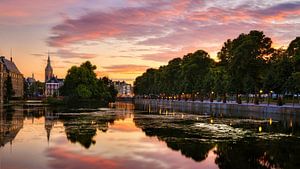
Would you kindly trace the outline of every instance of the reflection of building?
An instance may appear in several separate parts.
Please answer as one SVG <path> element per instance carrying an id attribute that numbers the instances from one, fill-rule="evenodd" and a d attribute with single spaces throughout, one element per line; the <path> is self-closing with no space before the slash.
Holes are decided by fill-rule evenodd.
<path id="1" fill-rule="evenodd" d="M 133 95 L 133 89 L 131 84 L 128 84 L 124 81 L 120 82 L 122 81 L 115 81 L 114 84 L 115 88 L 118 92 L 118 95 L 116 96 L 121 97 L 132 97 Z"/>
<path id="2" fill-rule="evenodd" d="M 47 140 L 49 143 L 51 131 L 53 127 L 55 122 L 58 118 L 58 116 L 57 116 L 53 113 L 47 112 L 46 110 L 45 115 L 45 128 L 47 135 Z"/>
<path id="3" fill-rule="evenodd" d="M 55 75 L 54 77 L 53 71 L 53 67 L 52 69 L 51 62 L 49 54 L 48 56 L 47 65 L 45 69 L 45 95 L 48 96 L 59 96 L 59 89 L 62 85 L 63 87 L 64 80 L 62 79 L 58 79 Z"/>
<path id="4" fill-rule="evenodd" d="M 24 80 L 23 76 L 15 64 L 12 60 L 12 58 L 9 60 L 7 59 L 3 56 L 1 56 L 0 59 L 0 73 L 1 71 L 0 78 L 0 89 L 1 102 L 3 102 L 3 98 L 5 94 L 6 89 L 5 88 L 5 82 L 9 76 L 10 77 L 11 77 L 12 82 L 12 86 L 14 94 L 13 97 L 17 98 L 21 98 L 23 97 L 24 89 Z"/>
<path id="5" fill-rule="evenodd" d="M 8 113 L 6 112 L 1 111 L 0 114 L 0 147 L 5 145 L 7 143 L 12 141 L 16 136 L 23 126 L 23 115 L 22 111 L 17 111 Z"/>

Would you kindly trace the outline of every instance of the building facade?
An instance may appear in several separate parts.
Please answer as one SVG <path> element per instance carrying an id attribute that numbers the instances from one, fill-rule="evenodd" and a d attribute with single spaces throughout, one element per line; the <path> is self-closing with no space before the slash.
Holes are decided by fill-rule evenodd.
<path id="1" fill-rule="evenodd" d="M 133 89 L 131 84 L 129 84 L 124 81 L 115 81 L 114 84 L 115 89 L 118 91 L 117 97 L 132 97 L 133 95 Z"/>
<path id="2" fill-rule="evenodd" d="M 64 83 L 64 80 L 62 79 L 58 79 L 57 77 L 53 77 L 45 83 L 45 96 L 49 97 L 50 96 L 60 96 L 59 90 L 61 86 L 62 87 Z"/>
<path id="3" fill-rule="evenodd" d="M 5 83 L 9 76 L 10 77 L 11 77 L 13 93 L 13 98 L 23 98 L 24 92 L 24 78 L 22 74 L 17 67 L 13 61 L 11 57 L 10 61 L 3 56 L 1 56 L 0 59 L 0 98 L 1 102 L 3 102 L 6 94 L 6 88 Z"/>
<path id="4" fill-rule="evenodd" d="M 53 71 L 53 67 L 52 69 L 51 62 L 49 54 L 48 56 L 47 65 L 45 69 L 45 96 L 47 97 L 54 96 L 58 96 L 60 95 L 59 91 L 60 87 L 62 87 L 64 83 L 64 79 L 58 79 L 55 75 L 54 77 Z"/>

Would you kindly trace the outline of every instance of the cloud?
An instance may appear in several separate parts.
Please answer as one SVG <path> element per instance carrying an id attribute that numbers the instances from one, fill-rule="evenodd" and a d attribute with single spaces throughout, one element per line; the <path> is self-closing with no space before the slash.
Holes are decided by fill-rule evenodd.
<path id="1" fill-rule="evenodd" d="M 96 54 L 84 53 L 79 53 L 73 52 L 69 50 L 63 49 L 59 49 L 57 52 L 57 56 L 63 58 L 76 58 L 87 59 L 91 59 L 97 57 L 97 55 Z"/>
<path id="2" fill-rule="evenodd" d="M 53 19 L 53 15 L 56 15 L 66 7 L 75 3 L 79 1 L 77 0 L 62 0 L 58 1 L 48 0 L 32 0 L 28 1 L 20 0 L 1 0 L 0 6 L 1 16 L 0 14 L 0 19 L 2 24 L 11 25 L 18 25 L 22 24 L 26 25 L 34 23 L 50 23 L 48 22 Z M 43 18 L 45 19 L 40 19 Z"/>
<path id="3" fill-rule="evenodd" d="M 197 48 L 195 47 L 187 47 L 189 48 L 185 48 L 175 51 L 168 51 L 157 53 L 141 55 L 140 57 L 145 60 L 151 60 L 161 62 L 166 62 L 172 59 L 173 58 L 177 57 L 181 57 L 186 54 L 197 50 Z"/>
<path id="4" fill-rule="evenodd" d="M 125 64 L 123 65 L 116 65 L 106 66 L 102 67 L 106 70 L 103 70 L 108 73 L 113 73 L 130 74 L 135 74 L 144 72 L 145 70 L 149 68 L 149 66 L 141 65 Z"/>
<path id="5" fill-rule="evenodd" d="M 65 19 L 62 23 L 55 25 L 51 30 L 52 34 L 47 40 L 48 45 L 55 47 L 67 47 L 74 44 L 108 40 L 112 38 L 115 42 L 122 41 L 126 41 L 141 47 L 160 47 L 168 50 L 161 51 L 158 49 L 152 51 L 140 49 L 129 49 L 129 52 L 143 52 L 148 54 L 140 54 L 141 59 L 164 62 L 173 57 L 183 56 L 185 53 L 192 52 L 197 49 L 204 49 L 211 53 L 214 53 L 221 48 L 223 42 L 230 38 L 234 38 L 241 33 L 246 33 L 253 29 L 263 30 L 271 37 L 285 43 L 289 40 L 288 38 L 298 36 L 296 31 L 300 26 L 299 22 L 292 22 L 300 18 L 300 2 L 266 1 L 259 3 L 255 1 L 253 5 L 247 1 L 240 1 L 235 3 L 224 1 L 215 1 L 177 0 L 173 1 L 167 0 L 142 1 L 132 0 L 128 0 L 130 6 L 103 11 L 92 11 L 78 17 Z M 293 23 L 293 27 L 289 27 L 289 23 Z"/>
<path id="6" fill-rule="evenodd" d="M 52 28 L 52 36 L 49 37 L 47 42 L 50 46 L 59 47 L 63 47 L 75 43 L 92 40 L 102 40 L 106 38 L 129 39 L 133 39 L 146 36 L 159 36 L 166 33 L 169 30 L 161 23 L 165 22 L 164 17 L 170 19 L 181 15 L 185 8 L 184 7 L 187 1 L 176 0 L 171 2 L 159 1 L 148 3 L 144 6 L 123 8 L 109 12 L 95 11 L 74 19 L 67 19 L 62 23 L 57 25 Z"/>

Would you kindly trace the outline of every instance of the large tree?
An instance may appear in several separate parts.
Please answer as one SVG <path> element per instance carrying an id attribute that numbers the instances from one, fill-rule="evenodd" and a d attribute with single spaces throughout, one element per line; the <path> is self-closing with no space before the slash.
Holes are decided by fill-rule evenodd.
<path id="1" fill-rule="evenodd" d="M 290 57 L 292 57 L 294 63 L 295 71 L 300 72 L 300 37 L 298 37 L 295 39 L 290 43 L 288 49 L 287 47 L 287 52 Z"/>
<path id="2" fill-rule="evenodd" d="M 273 50 L 271 47 L 272 42 L 270 38 L 265 36 L 263 32 L 257 31 L 250 31 L 250 34 L 242 34 L 234 40 L 228 40 L 224 45 L 221 51 L 218 56 L 221 61 L 221 63 L 225 65 L 229 76 L 229 85 L 232 93 L 236 93 L 237 95 L 240 93 L 257 93 L 262 87 L 263 77 L 265 69 L 266 61 L 267 57 L 271 54 Z"/>
<path id="3" fill-rule="evenodd" d="M 214 62 L 210 57 L 206 51 L 200 50 L 196 51 L 196 52 L 188 54 L 183 57 L 182 64 L 182 71 L 181 75 L 182 79 L 182 91 L 186 93 L 192 94 L 203 91 L 204 81 L 206 74 L 208 73 L 211 66 Z"/>
<path id="4" fill-rule="evenodd" d="M 61 88 L 61 92 L 63 96 L 66 96 L 71 99 L 79 100 L 84 99 L 82 100 L 92 99 L 104 102 L 106 103 L 110 101 L 113 101 L 115 96 L 112 96 L 109 90 L 109 86 L 106 85 L 103 81 L 103 79 L 97 79 L 96 74 L 94 71 L 96 70 L 96 66 L 92 64 L 88 61 L 78 66 L 80 67 L 74 66 L 70 69 L 69 69 L 65 79 L 63 87 Z"/>

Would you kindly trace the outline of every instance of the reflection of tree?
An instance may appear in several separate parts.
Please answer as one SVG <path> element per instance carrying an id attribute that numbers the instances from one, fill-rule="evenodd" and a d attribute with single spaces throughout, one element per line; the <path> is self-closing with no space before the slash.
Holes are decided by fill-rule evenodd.
<path id="1" fill-rule="evenodd" d="M 103 132 L 106 132 L 109 124 L 112 124 L 117 117 L 116 115 L 105 115 L 101 116 L 83 115 L 79 115 L 77 116 L 61 116 L 60 118 L 63 122 L 65 127 L 65 131 L 68 139 L 69 140 L 73 143 L 79 142 L 81 145 L 88 149 L 91 145 L 96 143 L 96 141 L 92 138 L 96 135 L 97 129 Z"/>
<path id="2" fill-rule="evenodd" d="M 23 115 L 22 111 L 20 111 L 14 110 L 9 107 L 6 109 L 1 108 L 0 115 L 0 147 L 5 145 L 6 143 L 11 142 L 16 136 L 23 126 Z"/>
<path id="3" fill-rule="evenodd" d="M 192 132 L 188 132 L 184 127 L 184 124 L 178 124 L 183 126 L 181 127 L 175 127 L 170 124 L 166 125 L 167 122 L 165 120 L 163 123 L 157 119 L 153 120 L 147 119 L 149 118 L 145 118 L 137 117 L 139 118 L 134 118 L 135 124 L 144 131 L 147 136 L 157 136 L 159 140 L 166 142 L 168 147 L 172 149 L 172 150 L 179 151 L 185 156 L 193 159 L 194 160 L 199 162 L 206 159 L 208 155 L 209 150 L 211 150 L 215 145 L 216 144 L 201 142 L 203 141 L 199 141 L 199 135 L 196 134 Z"/>
<path id="4" fill-rule="evenodd" d="M 292 139 L 288 139 L 288 141 L 278 140 L 264 140 L 244 139 L 234 143 L 223 143 L 219 144 L 216 151 L 217 155 L 216 162 L 221 169 L 239 169 L 241 168 L 246 169 L 250 169 L 254 168 L 258 169 L 279 168 L 296 168 L 300 166 L 300 155 L 298 142 L 299 140 Z"/>
<path id="5" fill-rule="evenodd" d="M 212 144 L 196 141 L 194 141 L 181 139 L 181 140 L 174 141 L 170 141 L 166 140 L 167 146 L 173 150 L 180 151 L 181 151 L 181 153 L 187 157 L 191 158 L 194 160 L 199 162 L 205 160 L 207 157 L 209 150 L 210 150 L 215 146 Z"/>

